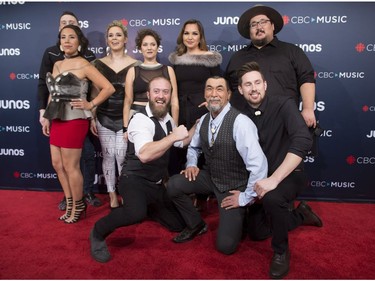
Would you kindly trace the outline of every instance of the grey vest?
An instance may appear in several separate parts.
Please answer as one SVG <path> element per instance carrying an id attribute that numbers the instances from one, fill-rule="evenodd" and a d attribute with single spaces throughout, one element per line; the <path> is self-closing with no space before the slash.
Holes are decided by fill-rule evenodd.
<path id="1" fill-rule="evenodd" d="M 208 113 L 202 123 L 200 130 L 200 135 L 202 147 L 202 150 L 205 156 L 206 164 L 205 168 L 210 174 L 213 182 L 220 192 L 224 192 L 230 190 L 237 190 L 244 191 L 247 185 L 249 173 L 246 169 L 246 166 L 242 158 L 236 148 L 236 144 L 233 138 L 233 127 L 235 119 L 240 112 L 233 108 L 231 108 L 225 116 L 219 129 L 214 145 L 209 148 L 208 134 L 210 117 Z"/>

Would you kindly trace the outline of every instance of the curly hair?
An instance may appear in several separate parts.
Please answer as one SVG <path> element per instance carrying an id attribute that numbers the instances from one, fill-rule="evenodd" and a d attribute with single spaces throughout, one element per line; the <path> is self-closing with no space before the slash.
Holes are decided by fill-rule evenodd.
<path id="1" fill-rule="evenodd" d="M 160 46 L 162 37 L 155 31 L 151 29 L 142 29 L 137 32 L 137 35 L 135 39 L 135 43 L 138 49 L 141 49 L 143 39 L 147 36 L 151 36 L 154 38 L 156 42 L 158 47 Z"/>

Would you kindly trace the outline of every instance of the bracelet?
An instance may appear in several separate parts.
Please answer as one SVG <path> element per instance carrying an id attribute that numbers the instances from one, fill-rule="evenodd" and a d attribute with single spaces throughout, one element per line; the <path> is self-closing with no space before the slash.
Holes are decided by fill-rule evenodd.
<path id="1" fill-rule="evenodd" d="M 90 110 L 94 110 L 92 109 L 96 108 L 96 106 L 94 102 L 92 101 L 90 101 L 90 103 L 92 106 Z"/>
<path id="2" fill-rule="evenodd" d="M 123 133 L 127 132 L 128 127 L 127 129 L 127 127 L 123 127 Z"/>

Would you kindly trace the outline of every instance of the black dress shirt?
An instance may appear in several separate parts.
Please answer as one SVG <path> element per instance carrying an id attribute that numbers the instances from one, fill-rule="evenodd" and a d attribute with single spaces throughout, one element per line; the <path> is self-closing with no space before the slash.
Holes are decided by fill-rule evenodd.
<path id="1" fill-rule="evenodd" d="M 237 70 L 244 64 L 248 62 L 254 61 L 258 63 L 268 85 L 267 92 L 268 96 L 282 95 L 286 96 L 293 97 L 296 103 L 299 104 L 300 94 L 299 88 L 303 83 L 315 83 L 314 72 L 313 68 L 308 58 L 302 49 L 290 43 L 280 41 L 275 37 L 270 43 L 260 49 L 251 44 L 233 54 L 228 64 L 225 75 L 229 82 L 233 93 L 231 103 L 233 106 L 238 108 L 244 101 L 243 97 L 238 93 L 238 83 Z"/>
<path id="2" fill-rule="evenodd" d="M 246 102 L 242 108 L 243 113 L 250 117 L 255 124 L 258 130 L 260 144 L 267 158 L 269 169 L 268 174 L 271 175 L 280 166 L 288 152 L 295 154 L 303 158 L 306 156 L 312 145 L 312 138 L 307 126 L 302 116 L 292 98 L 280 96 L 276 96 L 268 97 L 267 95 L 258 109 L 253 108 Z M 298 169 L 303 169 L 303 160 L 297 168 Z"/>

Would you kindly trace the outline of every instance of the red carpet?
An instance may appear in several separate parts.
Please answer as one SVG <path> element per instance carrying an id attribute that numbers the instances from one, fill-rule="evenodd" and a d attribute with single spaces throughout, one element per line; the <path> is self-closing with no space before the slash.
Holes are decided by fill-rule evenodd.
<path id="1" fill-rule="evenodd" d="M 268 269 L 271 256 L 270 239 L 260 242 L 243 240 L 237 253 L 228 257 L 215 251 L 214 244 L 218 219 L 216 206 L 212 199 L 208 209 L 202 213 L 209 226 L 209 232 L 185 244 L 174 244 L 171 240 L 174 235 L 150 220 L 138 225 L 118 229 L 106 240 L 113 258 L 108 264 L 97 263 L 90 257 L 88 235 L 95 221 L 109 212 L 107 195 L 98 195 L 106 204 L 100 208 L 89 207 L 86 218 L 73 225 L 67 225 L 56 219 L 64 213 L 57 209 L 57 205 L 62 196 L 62 192 L 44 192 L 0 190 L 0 223 L 1 231 L 0 250 L 0 279 L 7 279 L 268 279 Z M 319 228 L 303 226 L 291 232 L 289 236 L 292 256 L 290 272 L 286 279 L 375 279 L 374 255 L 375 251 L 375 204 L 362 204 L 319 202 L 308 202 L 321 217 L 324 224 L 323 228 Z"/>

